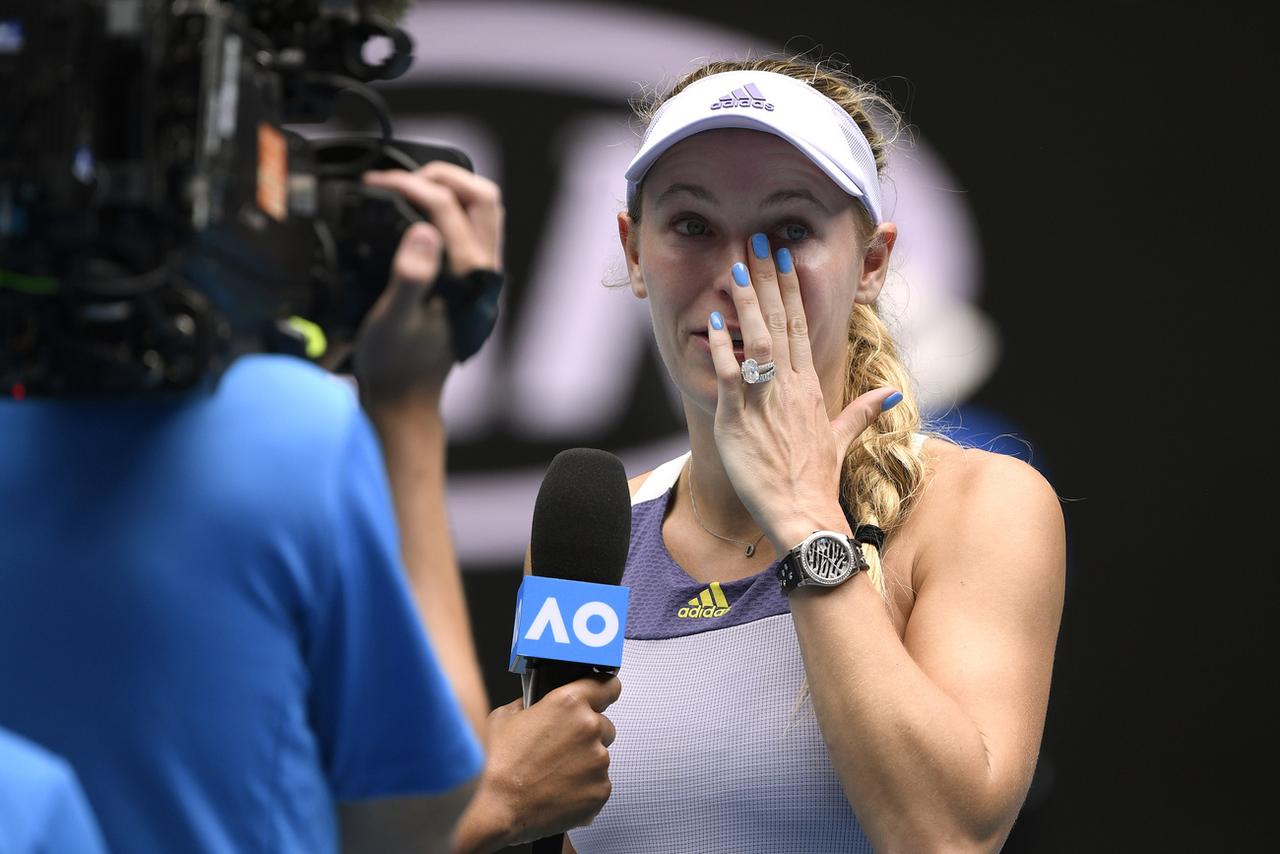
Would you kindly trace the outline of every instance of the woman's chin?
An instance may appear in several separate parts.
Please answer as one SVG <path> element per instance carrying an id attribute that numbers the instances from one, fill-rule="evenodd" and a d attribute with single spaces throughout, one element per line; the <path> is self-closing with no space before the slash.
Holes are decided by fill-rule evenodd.
<path id="1" fill-rule="evenodd" d="M 699 414 L 714 418 L 718 401 L 718 386 L 716 377 L 713 371 L 709 371 L 694 379 L 687 376 L 681 384 L 682 393 L 686 414 L 692 417 Z"/>

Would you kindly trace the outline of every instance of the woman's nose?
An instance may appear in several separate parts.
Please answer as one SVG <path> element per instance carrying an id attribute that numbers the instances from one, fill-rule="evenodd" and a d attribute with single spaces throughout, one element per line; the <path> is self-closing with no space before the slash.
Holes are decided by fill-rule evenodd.
<path id="1" fill-rule="evenodd" d="M 749 236 L 735 237 L 725 246 L 724 250 L 717 253 L 713 278 L 715 290 L 725 296 L 728 300 L 732 301 L 732 289 L 739 286 L 735 281 L 733 270 L 736 264 L 740 264 L 745 267 L 748 263 L 748 244 Z"/>

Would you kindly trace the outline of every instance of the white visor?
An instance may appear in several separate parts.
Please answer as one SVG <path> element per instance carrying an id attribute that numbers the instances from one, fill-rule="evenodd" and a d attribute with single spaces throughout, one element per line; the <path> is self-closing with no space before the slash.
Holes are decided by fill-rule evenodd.
<path id="1" fill-rule="evenodd" d="M 664 103 L 655 114 L 639 150 L 625 173 L 629 206 L 647 171 L 671 146 L 701 131 L 724 128 L 743 128 L 772 133 L 793 144 L 849 195 L 859 199 L 878 226 L 882 221 L 879 183 L 873 153 L 861 130 L 845 110 L 805 82 L 771 71 L 729 71 L 701 78 Z"/>

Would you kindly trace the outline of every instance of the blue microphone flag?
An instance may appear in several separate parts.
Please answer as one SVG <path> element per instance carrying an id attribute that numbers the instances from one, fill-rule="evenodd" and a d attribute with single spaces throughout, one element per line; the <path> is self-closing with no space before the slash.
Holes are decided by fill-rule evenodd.
<path id="1" fill-rule="evenodd" d="M 621 665 L 629 592 L 627 587 L 563 579 L 554 577 L 529 575 L 524 577 L 518 592 L 509 671 L 515 673 L 524 673 L 526 659 L 548 659 L 617 668 Z"/>

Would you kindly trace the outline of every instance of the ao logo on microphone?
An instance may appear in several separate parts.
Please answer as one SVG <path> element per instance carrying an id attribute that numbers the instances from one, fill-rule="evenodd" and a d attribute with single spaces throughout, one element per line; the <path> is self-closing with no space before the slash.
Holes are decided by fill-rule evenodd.
<path id="1" fill-rule="evenodd" d="M 624 632 L 629 593 L 626 587 L 532 575 L 524 578 L 517 595 L 516 614 L 509 670 L 516 673 L 523 672 L 526 659 L 538 658 L 614 667 L 621 665 Z"/>

